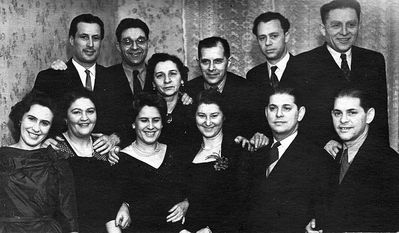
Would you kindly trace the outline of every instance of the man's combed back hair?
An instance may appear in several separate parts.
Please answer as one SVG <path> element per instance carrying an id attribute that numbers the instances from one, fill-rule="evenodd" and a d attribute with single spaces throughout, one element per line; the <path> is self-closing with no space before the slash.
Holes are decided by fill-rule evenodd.
<path id="1" fill-rule="evenodd" d="M 279 20 L 284 33 L 288 32 L 289 28 L 290 28 L 290 24 L 287 18 L 284 17 L 284 16 L 277 12 L 265 12 L 258 16 L 254 21 L 252 31 L 255 36 L 258 36 L 257 26 L 258 28 L 258 26 L 261 22 L 266 23 L 273 20 Z"/>
<path id="2" fill-rule="evenodd" d="M 80 22 L 92 24 L 94 23 L 99 25 L 100 26 L 101 34 L 101 39 L 105 38 L 104 37 L 104 24 L 102 20 L 98 17 L 91 14 L 82 14 L 77 16 L 71 21 L 71 22 L 69 30 L 69 37 L 73 37 L 74 38 L 78 29 L 77 28 L 78 23 L 82 23 Z"/>
<path id="3" fill-rule="evenodd" d="M 355 10 L 359 21 L 360 19 L 361 7 L 358 1 L 354 0 L 335 0 L 323 5 L 320 9 L 320 13 L 323 24 L 327 23 L 326 22 L 328 13 L 333 10 L 338 9 L 351 8 Z"/>

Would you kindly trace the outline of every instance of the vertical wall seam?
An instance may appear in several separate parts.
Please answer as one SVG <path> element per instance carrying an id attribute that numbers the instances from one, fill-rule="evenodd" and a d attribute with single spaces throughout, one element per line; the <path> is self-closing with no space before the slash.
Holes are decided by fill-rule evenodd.
<path id="1" fill-rule="evenodd" d="M 182 2 L 182 13 L 181 18 L 183 30 L 183 46 L 184 62 L 185 66 L 188 66 L 188 61 L 187 63 L 188 58 L 187 49 L 186 30 L 185 10 L 185 0 L 181 0 Z"/>

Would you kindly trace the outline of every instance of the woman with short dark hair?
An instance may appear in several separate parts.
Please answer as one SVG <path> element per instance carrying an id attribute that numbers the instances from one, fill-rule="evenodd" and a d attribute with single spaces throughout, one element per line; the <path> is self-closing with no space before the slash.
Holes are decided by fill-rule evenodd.
<path id="1" fill-rule="evenodd" d="M 54 120 L 55 108 L 51 100 L 42 93 L 32 91 L 13 107 L 9 116 L 13 122 L 18 141 L 12 145 L 0 148 L 0 232 L 38 232 L 62 233 L 61 225 L 65 226 L 67 232 L 78 232 L 75 193 L 72 174 L 67 162 L 64 157 L 54 151 L 51 147 L 41 149 L 41 144 L 48 135 Z"/>
<path id="2" fill-rule="evenodd" d="M 105 232 L 105 225 L 114 218 L 113 211 L 120 203 L 112 202 L 114 199 L 114 186 L 113 170 L 107 160 L 108 153 L 98 153 L 94 148 L 98 134 L 91 134 L 97 122 L 97 114 L 95 102 L 91 92 L 86 90 L 79 90 L 70 92 L 65 94 L 62 100 L 59 113 L 64 122 L 64 132 L 59 136 L 63 139 L 58 141 L 58 146 L 61 152 L 66 154 L 72 170 L 76 187 L 76 197 L 78 205 L 78 210 L 79 228 L 81 233 L 96 233 Z M 107 143 L 103 144 L 107 146 L 111 146 Z M 102 140 L 107 140 L 104 136 Z"/>
<path id="3" fill-rule="evenodd" d="M 164 99 L 157 95 L 145 93 L 141 93 L 136 96 L 133 105 L 134 115 L 132 126 L 136 133 L 136 137 L 132 144 L 121 150 L 119 154 L 120 160 L 115 166 L 116 170 L 118 174 L 117 179 L 119 187 L 124 187 L 121 202 L 124 201 L 116 217 L 116 224 L 123 229 L 127 226 L 131 218 L 131 226 L 125 231 L 132 232 L 178 232 L 183 227 L 181 223 L 188 207 L 188 202 L 185 198 L 183 191 L 183 185 L 181 171 L 176 153 L 173 148 L 158 141 L 164 125 L 167 108 Z M 109 232 L 116 232 L 114 228 L 116 228 L 110 225 Z"/>
<path id="4" fill-rule="evenodd" d="M 189 71 L 188 69 L 177 56 L 172 55 L 165 53 L 156 53 L 148 61 L 146 78 L 148 78 L 153 84 L 155 93 L 160 96 L 166 101 L 167 111 L 163 128 L 159 141 L 171 146 L 174 146 L 184 144 L 190 144 L 192 136 L 190 128 L 193 122 L 191 117 L 191 109 L 192 105 L 185 105 L 180 101 L 180 97 L 184 92 L 184 84 L 187 80 Z"/>

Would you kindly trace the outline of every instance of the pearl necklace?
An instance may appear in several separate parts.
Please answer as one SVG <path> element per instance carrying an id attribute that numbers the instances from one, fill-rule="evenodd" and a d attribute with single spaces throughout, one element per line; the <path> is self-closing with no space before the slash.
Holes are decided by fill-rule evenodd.
<path id="1" fill-rule="evenodd" d="M 152 151 L 151 152 L 145 151 L 139 148 L 136 141 L 134 141 L 131 145 L 132 149 L 139 155 L 144 157 L 148 157 L 156 155 L 161 151 L 161 148 L 159 146 L 159 142 L 156 142 L 155 149 Z"/>

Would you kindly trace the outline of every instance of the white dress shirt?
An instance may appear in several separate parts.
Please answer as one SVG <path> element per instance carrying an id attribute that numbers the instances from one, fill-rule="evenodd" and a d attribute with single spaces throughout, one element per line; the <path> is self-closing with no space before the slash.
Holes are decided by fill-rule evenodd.
<path id="1" fill-rule="evenodd" d="M 281 145 L 278 148 L 279 156 L 278 160 L 277 160 L 270 165 L 266 171 L 266 176 L 267 178 L 283 155 L 284 153 L 285 152 L 296 137 L 298 133 L 298 131 L 296 131 L 296 132 L 284 139 L 280 141 Z M 275 139 L 273 139 L 273 145 L 278 141 Z"/>
<path id="2" fill-rule="evenodd" d="M 85 73 L 86 68 L 81 65 L 73 59 L 72 58 L 72 62 L 75 67 L 77 70 L 83 86 L 84 88 L 86 85 L 86 71 Z M 96 68 L 96 64 L 95 64 L 91 67 L 87 69 L 90 71 L 90 76 L 91 80 L 92 88 L 94 91 L 95 82 Z"/>
<path id="3" fill-rule="evenodd" d="M 275 73 L 280 82 L 282 77 L 288 62 L 290 58 L 290 54 L 287 52 L 286 54 L 280 61 L 273 65 L 268 62 L 267 62 L 269 78 L 271 78 L 271 67 L 273 66 L 277 66 Z"/>
<path id="4" fill-rule="evenodd" d="M 342 59 L 341 58 L 341 53 L 338 52 L 333 49 L 329 46 L 327 44 L 327 48 L 330 53 L 332 56 L 337 65 L 341 68 Z M 351 66 L 352 56 L 351 49 L 349 49 L 349 50 L 345 52 L 346 56 L 346 59 L 350 70 L 351 70 Z"/>

